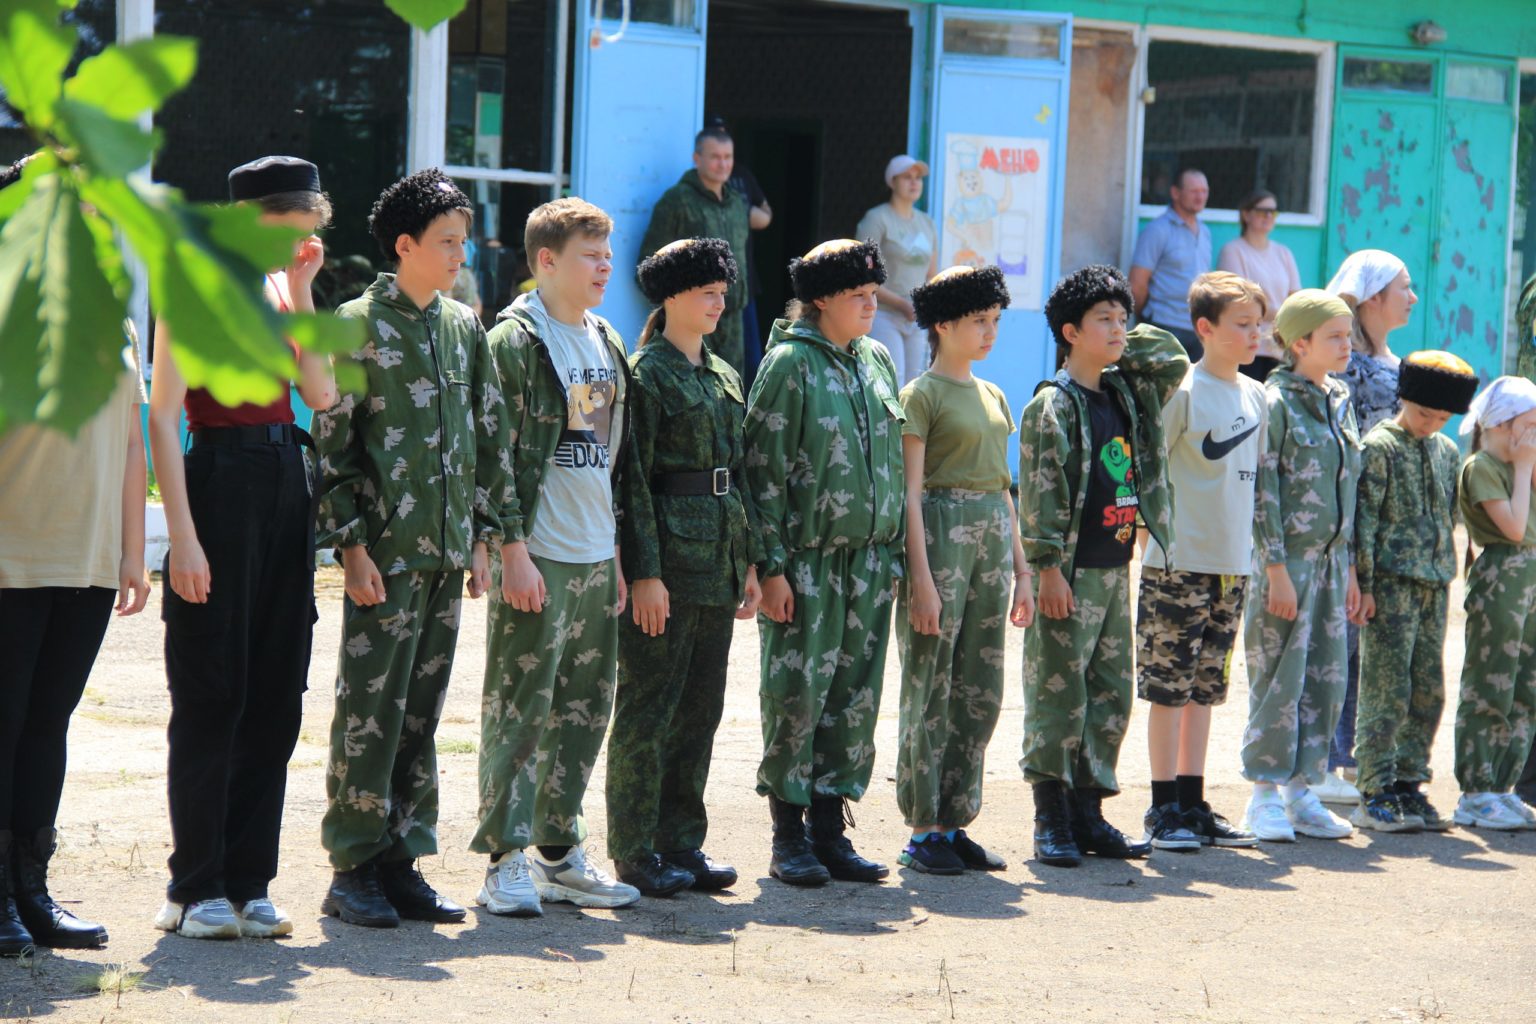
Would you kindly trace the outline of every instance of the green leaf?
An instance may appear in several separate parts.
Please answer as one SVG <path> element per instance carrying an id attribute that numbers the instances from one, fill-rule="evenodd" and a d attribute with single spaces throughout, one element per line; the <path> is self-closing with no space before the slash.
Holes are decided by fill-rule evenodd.
<path id="1" fill-rule="evenodd" d="M 108 47 L 101 53 L 82 62 L 77 73 L 63 84 L 63 95 L 68 99 L 95 106 L 114 119 L 131 119 L 158 110 L 167 99 L 190 83 L 197 65 L 197 45 L 193 39 L 170 36 L 158 36 Z"/>
<path id="2" fill-rule="evenodd" d="M 25 203 L 0 231 L 0 426 L 37 421 L 73 433 L 106 402 L 122 373 L 122 323 L 127 310 L 97 263 L 97 244 L 81 210 L 79 200 L 60 177 L 51 174 L 37 181 Z"/>
<path id="3" fill-rule="evenodd" d="M 59 22 L 59 5 L 51 0 L 4 0 L 0 5 L 0 85 L 9 104 L 22 114 L 34 132 L 45 132 L 51 127 L 56 103 L 60 96 L 62 78 L 78 38 L 77 28 Z"/>
<path id="4" fill-rule="evenodd" d="M 157 134 L 144 131 L 136 121 L 116 119 L 92 104 L 66 98 L 58 102 L 59 135 L 78 149 L 80 161 L 94 174 L 106 177 L 121 177 L 147 166 L 159 142 Z"/>
<path id="5" fill-rule="evenodd" d="M 244 260 L 247 273 L 259 278 L 271 268 L 284 266 L 292 259 L 295 245 L 306 234 L 296 228 L 264 224 L 260 221 L 261 209 L 254 204 L 236 204 L 226 205 L 198 204 L 193 208 L 204 223 L 209 236 L 218 247 Z"/>
<path id="6" fill-rule="evenodd" d="M 303 349 L 316 353 L 332 355 L 351 354 L 361 347 L 366 339 L 364 320 L 344 319 L 328 313 L 305 314 L 294 313 L 282 315 L 282 328 L 287 336 Z"/>
<path id="7" fill-rule="evenodd" d="M 385 0 L 386 6 L 411 25 L 423 31 L 427 31 L 444 21 L 453 18 L 464 10 L 467 0 Z"/>

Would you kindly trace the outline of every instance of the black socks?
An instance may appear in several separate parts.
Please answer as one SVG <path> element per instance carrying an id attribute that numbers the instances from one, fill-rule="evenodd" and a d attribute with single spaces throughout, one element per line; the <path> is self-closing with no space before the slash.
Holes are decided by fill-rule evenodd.
<path id="1" fill-rule="evenodd" d="M 1152 788 L 1152 805 L 1160 806 L 1178 802 L 1176 781 L 1160 781 L 1154 779 L 1151 784 Z"/>
<path id="2" fill-rule="evenodd" d="M 541 857 L 547 861 L 553 863 L 560 861 L 568 854 L 571 848 L 568 846 L 548 846 L 540 845 L 537 848 Z"/>
<path id="3" fill-rule="evenodd" d="M 1203 776 L 1187 775 L 1178 775 L 1175 782 L 1177 801 L 1182 810 L 1190 810 L 1199 806 L 1204 801 L 1203 786 Z"/>

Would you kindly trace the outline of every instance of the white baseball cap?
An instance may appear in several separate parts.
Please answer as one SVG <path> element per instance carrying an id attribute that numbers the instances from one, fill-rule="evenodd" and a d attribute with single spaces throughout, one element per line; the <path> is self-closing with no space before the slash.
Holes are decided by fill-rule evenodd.
<path id="1" fill-rule="evenodd" d="M 893 157 L 888 163 L 885 170 L 884 178 L 887 185 L 891 185 L 895 177 L 904 173 L 914 167 L 918 168 L 922 176 L 928 176 L 929 168 L 926 163 L 909 155 L 904 154 Z"/>

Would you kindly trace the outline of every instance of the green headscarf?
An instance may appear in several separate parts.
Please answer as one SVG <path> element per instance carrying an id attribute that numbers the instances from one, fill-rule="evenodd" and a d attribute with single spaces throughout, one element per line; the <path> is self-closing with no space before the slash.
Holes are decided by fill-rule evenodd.
<path id="1" fill-rule="evenodd" d="M 1276 340 L 1289 355 L 1293 341 L 1308 336 L 1328 321 L 1340 316 L 1353 316 L 1352 311 L 1344 299 L 1325 290 L 1312 288 L 1300 290 L 1289 296 L 1281 306 L 1275 318 L 1274 333 Z"/>

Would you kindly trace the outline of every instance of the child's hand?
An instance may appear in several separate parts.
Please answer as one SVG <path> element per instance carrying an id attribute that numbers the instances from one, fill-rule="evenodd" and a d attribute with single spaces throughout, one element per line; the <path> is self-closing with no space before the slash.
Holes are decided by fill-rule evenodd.
<path id="1" fill-rule="evenodd" d="M 1038 607 L 1041 614 L 1050 619 L 1065 619 L 1075 612 L 1075 602 L 1069 585 L 1058 566 L 1044 570 L 1041 574 Z"/>
<path id="2" fill-rule="evenodd" d="M 324 247 L 320 237 L 311 234 L 299 242 L 293 259 L 286 271 L 289 286 L 290 298 L 296 290 L 310 288 L 324 262 Z"/>
<path id="3" fill-rule="evenodd" d="M 631 612 L 635 623 L 647 636 L 656 637 L 664 632 L 666 620 L 670 615 L 669 594 L 661 578 L 649 578 L 634 581 Z"/>
<path id="4" fill-rule="evenodd" d="M 1365 625 L 1365 620 L 1362 611 L 1361 595 L 1354 566 L 1349 567 L 1345 604 L 1346 616 L 1347 621 L 1357 626 Z"/>
<path id="5" fill-rule="evenodd" d="M 1034 620 L 1036 608 L 1033 586 L 1033 574 L 1026 572 L 1015 576 L 1013 603 L 1010 615 L 1010 621 L 1015 627 L 1022 628 L 1030 626 Z"/>
<path id="6" fill-rule="evenodd" d="M 1266 608 L 1268 613 L 1287 621 L 1294 621 L 1297 615 L 1297 595 L 1287 570 L 1283 563 L 1267 567 L 1266 571 L 1268 579 L 1268 597 Z"/>
<path id="7" fill-rule="evenodd" d="M 909 623 L 919 635 L 938 636 L 940 631 L 941 600 L 930 574 L 924 574 L 923 578 L 907 580 Z"/>
<path id="8" fill-rule="evenodd" d="M 490 578 L 488 547 L 484 541 L 474 543 L 472 550 L 470 571 L 468 581 L 468 593 L 471 599 L 479 599 L 489 590 Z"/>
<path id="9" fill-rule="evenodd" d="M 1526 429 L 1512 439 L 1510 449 L 1511 460 L 1516 466 L 1536 467 L 1536 427 L 1531 427 Z"/>
<path id="10" fill-rule="evenodd" d="M 519 612 L 540 613 L 547 601 L 547 594 L 542 576 L 528 554 L 525 542 L 503 545 L 501 554 L 503 562 L 502 600 Z"/>
<path id="11" fill-rule="evenodd" d="M 755 566 L 749 566 L 744 586 L 744 592 L 742 601 L 735 614 L 735 618 L 739 620 L 748 620 L 754 617 L 762 600 L 762 589 L 759 583 Z"/>
<path id="12" fill-rule="evenodd" d="M 762 595 L 759 609 L 766 617 L 775 622 L 786 624 L 792 621 L 794 613 L 794 599 L 792 590 L 785 575 L 769 576 L 761 585 Z"/>
<path id="13" fill-rule="evenodd" d="M 206 602 L 211 591 L 211 570 L 201 545 L 194 538 L 182 543 L 172 543 L 170 550 L 169 565 L 170 581 L 173 592 L 186 602 L 201 604 Z"/>
<path id="14" fill-rule="evenodd" d="M 142 556 L 133 558 L 125 554 L 120 560 L 118 600 L 115 605 L 115 611 L 121 617 L 131 616 L 142 611 L 146 605 L 150 594 L 151 587 Z"/>
<path id="15" fill-rule="evenodd" d="M 387 597 L 381 575 L 366 548 L 360 545 L 343 548 L 344 585 L 347 596 L 359 607 L 368 607 L 382 604 Z"/>
<path id="16" fill-rule="evenodd" d="M 1360 598 L 1361 602 L 1361 624 L 1363 625 L 1375 618 L 1377 608 L 1375 599 L 1373 594 L 1367 594 L 1363 593 Z"/>

